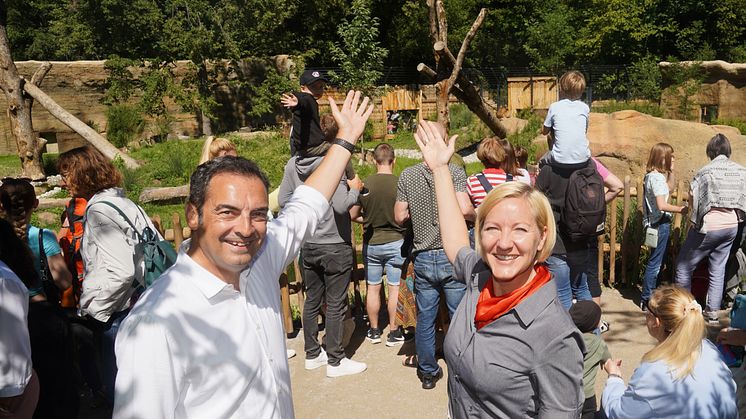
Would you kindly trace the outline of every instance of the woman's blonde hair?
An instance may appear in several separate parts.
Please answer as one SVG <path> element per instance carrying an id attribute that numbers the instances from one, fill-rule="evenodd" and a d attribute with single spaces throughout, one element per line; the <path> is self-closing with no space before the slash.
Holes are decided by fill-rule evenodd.
<path id="1" fill-rule="evenodd" d="M 478 254 L 482 257 L 480 243 L 481 231 L 487 216 L 492 209 L 501 201 L 508 198 L 518 198 L 523 199 L 527 202 L 529 206 L 540 233 L 545 230 L 546 232 L 546 239 L 543 247 L 537 254 L 535 258 L 535 262 L 543 262 L 551 255 L 556 239 L 556 225 L 550 204 L 544 194 L 526 183 L 518 181 L 502 183 L 489 192 L 480 206 L 477 214 L 475 230 L 475 241 Z"/>
<path id="2" fill-rule="evenodd" d="M 203 146 L 199 163 L 201 164 L 216 157 L 222 152 L 227 152 L 231 151 L 237 153 L 236 146 L 228 139 L 220 137 L 216 138 L 211 136 L 208 137 Z"/>
<path id="3" fill-rule="evenodd" d="M 657 143 L 651 148 L 648 161 L 646 167 L 646 171 L 649 172 L 655 170 L 662 173 L 670 173 L 671 169 L 672 158 L 674 151 L 672 146 L 667 143 Z"/>
<path id="4" fill-rule="evenodd" d="M 643 356 L 642 360 L 646 362 L 662 361 L 667 364 L 676 379 L 681 379 L 691 374 L 697 361 L 700 357 L 702 341 L 706 336 L 706 328 L 704 319 L 701 313 L 701 308 L 691 293 L 682 288 L 674 286 L 664 286 L 654 291 L 648 304 L 649 312 L 658 319 L 666 335 L 665 339 Z"/>

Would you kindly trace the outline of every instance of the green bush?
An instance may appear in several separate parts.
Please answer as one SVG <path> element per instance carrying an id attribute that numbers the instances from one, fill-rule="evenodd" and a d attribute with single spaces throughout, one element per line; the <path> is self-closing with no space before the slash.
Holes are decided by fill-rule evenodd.
<path id="1" fill-rule="evenodd" d="M 464 104 L 459 103 L 449 106 L 450 118 L 450 127 L 452 131 L 465 127 L 469 127 L 472 123 L 474 119 L 474 115 L 470 109 Z"/>
<path id="2" fill-rule="evenodd" d="M 54 175 L 58 174 L 57 166 L 57 162 L 59 154 L 53 153 L 44 153 L 42 156 L 42 162 L 44 171 L 47 176 Z"/>
<path id="3" fill-rule="evenodd" d="M 726 125 L 734 127 L 740 130 L 742 135 L 746 135 L 746 121 L 737 119 L 716 119 L 712 121 L 712 125 Z"/>
<path id="4" fill-rule="evenodd" d="M 119 148 L 126 146 L 142 133 L 145 127 L 145 122 L 139 110 L 134 106 L 123 104 L 109 106 L 106 111 L 107 125 L 107 139 L 115 146 Z"/>

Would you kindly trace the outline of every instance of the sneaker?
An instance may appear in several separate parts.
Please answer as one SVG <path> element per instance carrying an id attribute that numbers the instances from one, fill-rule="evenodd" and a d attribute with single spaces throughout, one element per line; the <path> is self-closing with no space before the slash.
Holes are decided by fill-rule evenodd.
<path id="1" fill-rule="evenodd" d="M 357 374 L 362 372 L 367 369 L 367 365 L 364 363 L 355 361 L 348 358 L 342 358 L 338 366 L 327 365 L 327 369 L 326 373 L 327 377 L 333 378 L 338 377 Z"/>
<path id="2" fill-rule="evenodd" d="M 608 331 L 609 329 L 609 324 L 607 321 L 603 320 L 601 320 L 599 327 L 600 334 L 602 334 Z"/>
<path id="3" fill-rule="evenodd" d="M 326 352 L 322 349 L 319 355 L 315 358 L 305 360 L 305 370 L 311 370 L 316 369 L 322 366 L 327 365 L 328 358 Z"/>
<path id="4" fill-rule="evenodd" d="M 641 300 L 640 303 L 640 308 L 644 314 L 648 312 L 648 301 L 646 300 Z"/>
<path id="5" fill-rule="evenodd" d="M 711 312 L 705 311 L 703 312 L 706 322 L 711 325 L 718 325 L 720 324 L 718 314 L 717 312 Z"/>
<path id="6" fill-rule="evenodd" d="M 386 342 L 386 346 L 391 347 L 402 345 L 405 341 L 405 337 L 401 330 L 397 328 L 397 329 L 389 332 L 387 336 Z"/>
<path id="7" fill-rule="evenodd" d="M 296 351 L 293 349 L 286 349 L 287 360 L 288 359 L 290 359 L 296 356 Z"/>
<path id="8" fill-rule="evenodd" d="M 418 369 L 417 374 L 421 381 L 423 389 L 428 390 L 435 388 L 437 381 L 443 377 L 443 372 L 442 368 L 440 368 L 435 374 L 423 373 Z"/>
<path id="9" fill-rule="evenodd" d="M 366 340 L 373 344 L 376 344 L 381 342 L 381 330 L 376 328 L 369 328 L 366 334 Z"/>

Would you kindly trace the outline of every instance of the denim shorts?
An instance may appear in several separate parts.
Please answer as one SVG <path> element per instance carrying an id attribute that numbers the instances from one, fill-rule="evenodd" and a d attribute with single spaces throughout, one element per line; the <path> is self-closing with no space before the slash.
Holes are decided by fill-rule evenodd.
<path id="1" fill-rule="evenodd" d="M 382 283 L 382 276 L 385 269 L 388 285 L 398 286 L 400 282 L 401 271 L 404 260 L 401 250 L 404 240 L 402 239 L 397 241 L 376 245 L 365 245 L 363 248 L 363 256 L 365 267 L 367 283 L 371 285 L 378 285 Z"/>

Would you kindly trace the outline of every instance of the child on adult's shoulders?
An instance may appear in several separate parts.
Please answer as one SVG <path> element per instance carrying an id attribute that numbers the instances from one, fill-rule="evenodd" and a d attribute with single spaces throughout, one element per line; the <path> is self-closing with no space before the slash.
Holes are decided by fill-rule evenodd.
<path id="1" fill-rule="evenodd" d="M 300 91 L 282 95 L 281 104 L 292 111 L 293 115 L 290 139 L 291 156 L 301 154 L 305 156 L 310 155 L 318 156 L 325 154 L 315 149 L 323 144 L 324 138 L 321 128 L 317 101 L 324 95 L 326 85 L 328 81 L 319 70 L 305 70 L 300 77 Z"/>
<path id="2" fill-rule="evenodd" d="M 583 338 L 586 349 L 584 360 L 584 365 L 583 382 L 585 397 L 581 419 L 588 419 L 594 417 L 597 409 L 597 405 L 595 395 L 595 383 L 598 370 L 611 356 L 607 346 L 604 341 L 595 331 L 598 329 L 601 318 L 601 308 L 592 300 L 582 300 L 577 302 L 571 306 L 569 313 L 574 323 L 583 334 Z"/>
<path id="3" fill-rule="evenodd" d="M 578 71 L 573 70 L 567 72 L 561 76 L 559 81 L 560 95 L 560 100 L 551 104 L 542 128 L 542 135 L 552 134 L 549 140 L 552 144 L 550 147 L 551 151 L 542 159 L 544 163 L 575 164 L 586 162 L 590 157 L 589 143 L 586 134 L 588 128 L 590 108 L 580 100 L 586 86 L 584 76 Z"/>

